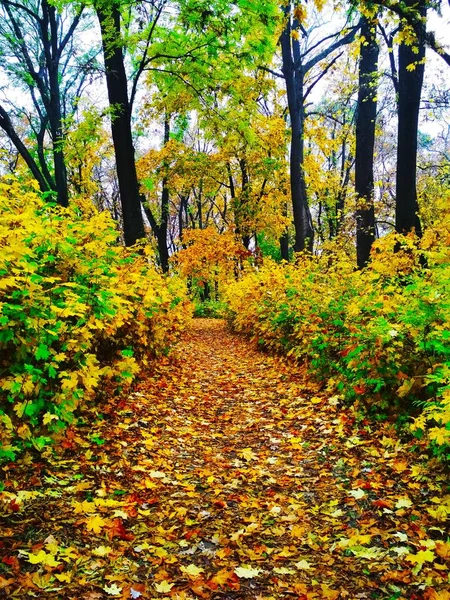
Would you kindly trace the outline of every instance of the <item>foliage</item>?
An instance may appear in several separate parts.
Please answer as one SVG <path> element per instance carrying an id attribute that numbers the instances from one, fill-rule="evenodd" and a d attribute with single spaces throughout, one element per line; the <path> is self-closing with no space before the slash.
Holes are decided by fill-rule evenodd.
<path id="1" fill-rule="evenodd" d="M 219 295 L 224 283 L 236 277 L 242 268 L 243 261 L 251 255 L 242 245 L 231 231 L 218 232 L 212 227 L 204 229 L 196 229 L 186 230 L 183 237 L 183 248 L 172 257 L 172 261 L 179 274 L 191 280 L 191 290 L 195 293 L 199 289 L 203 291 L 212 286 Z"/>
<path id="2" fill-rule="evenodd" d="M 229 286 L 227 295 L 234 327 L 249 334 L 262 345 L 307 362 L 312 372 L 349 401 L 361 400 L 379 415 L 396 407 L 414 415 L 420 407 L 424 409 L 412 427 L 420 437 L 427 428 L 427 439 L 435 452 L 450 457 L 449 379 L 450 355 L 450 306 L 449 302 L 450 258 L 448 243 L 450 232 L 450 216 L 447 211 L 439 223 L 426 231 L 422 241 L 410 236 L 389 235 L 375 243 L 370 266 L 362 272 L 354 271 L 353 258 L 336 245 L 316 257 L 300 257 L 295 265 L 277 265 L 267 260 L 261 270 L 248 272 L 242 280 Z"/>
<path id="3" fill-rule="evenodd" d="M 176 339 L 187 313 L 184 287 L 175 278 L 167 282 L 150 265 L 143 248 L 141 253 L 129 252 L 117 245 L 117 232 L 108 213 L 98 213 L 89 202 L 63 210 L 47 204 L 33 191 L 23 189 L 14 181 L 0 184 L 0 243 L 2 250 L 0 261 L 0 382 L 1 458 L 14 459 L 16 452 L 24 448 L 42 449 L 49 441 L 50 436 L 74 420 L 74 412 L 80 404 L 94 397 L 100 386 L 109 381 L 113 389 L 131 381 L 152 355 L 161 355 Z"/>

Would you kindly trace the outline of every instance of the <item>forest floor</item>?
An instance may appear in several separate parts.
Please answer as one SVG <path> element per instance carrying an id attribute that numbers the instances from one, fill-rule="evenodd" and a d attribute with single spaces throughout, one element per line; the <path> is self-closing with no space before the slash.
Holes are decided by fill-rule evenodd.
<path id="1" fill-rule="evenodd" d="M 0 597 L 98 600 L 104 598 L 247 599 L 450 599 L 450 544 L 446 542 L 450 500 L 446 474 L 411 441 L 400 441 L 392 425 L 368 423 L 355 410 L 341 407 L 338 398 L 321 393 L 297 366 L 258 351 L 248 340 L 228 332 L 223 321 L 195 320 L 170 359 L 164 359 L 124 397 L 115 397 L 84 413 L 84 425 L 68 429 L 58 449 L 38 463 L 31 458 L 3 467 L 6 489 L 0 496 Z"/>

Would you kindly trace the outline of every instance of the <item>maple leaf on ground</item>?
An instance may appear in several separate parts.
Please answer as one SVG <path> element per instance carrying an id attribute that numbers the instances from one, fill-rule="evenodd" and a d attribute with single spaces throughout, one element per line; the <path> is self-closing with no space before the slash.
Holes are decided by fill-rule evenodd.
<path id="1" fill-rule="evenodd" d="M 211 579 L 212 582 L 222 586 L 226 585 L 229 580 L 234 578 L 235 580 L 236 576 L 234 572 L 227 569 L 222 569 L 216 573 Z"/>
<path id="2" fill-rule="evenodd" d="M 159 583 L 155 583 L 154 586 L 157 592 L 160 593 L 169 593 L 174 585 L 174 583 L 170 583 L 167 581 L 163 581 Z"/>
<path id="3" fill-rule="evenodd" d="M 38 554 L 28 553 L 28 561 L 32 564 L 42 564 L 51 567 L 55 567 L 59 566 L 62 562 L 56 560 L 54 555 L 46 553 L 43 549 Z"/>
<path id="4" fill-rule="evenodd" d="M 366 492 L 364 490 L 360 489 L 356 489 L 354 490 L 350 490 L 348 493 L 349 495 L 358 500 L 363 498 L 366 496 Z"/>
<path id="5" fill-rule="evenodd" d="M 426 562 L 433 562 L 436 557 L 434 553 L 430 550 L 422 550 L 414 554 L 407 554 L 406 560 L 410 562 L 422 565 Z"/>
<path id="6" fill-rule="evenodd" d="M 258 455 L 254 453 L 253 449 L 249 447 L 250 448 L 244 448 L 243 450 L 239 451 L 239 456 L 243 458 L 247 461 L 249 461 L 254 460 L 258 458 Z"/>
<path id="7" fill-rule="evenodd" d="M 103 518 L 98 515 L 94 515 L 87 519 L 86 522 L 86 526 L 89 531 L 93 531 L 95 534 L 100 533 L 102 529 L 107 523 Z"/>
<path id="8" fill-rule="evenodd" d="M 62 574 L 55 573 L 55 576 L 57 580 L 61 582 L 69 583 L 72 581 L 73 573 L 71 572 L 67 572 L 65 573 L 60 573 Z"/>
<path id="9" fill-rule="evenodd" d="M 92 554 L 102 557 L 107 556 L 112 552 L 112 548 L 110 547 L 100 546 L 92 550 Z"/>
<path id="10" fill-rule="evenodd" d="M 204 573 L 204 569 L 193 564 L 191 564 L 186 567 L 181 565 L 180 569 L 181 571 L 189 576 L 194 577 L 194 578 L 199 576 L 203 571 Z"/>
<path id="11" fill-rule="evenodd" d="M 243 565 L 240 567 L 238 567 L 234 569 L 234 573 L 240 578 L 248 578 L 250 579 L 256 577 L 261 573 L 261 569 L 250 567 L 252 566 Z"/>
<path id="12" fill-rule="evenodd" d="M 407 497 L 403 497 L 398 499 L 395 505 L 395 508 L 399 510 L 403 508 L 410 508 L 412 505 L 413 504 L 411 500 Z"/>
<path id="13" fill-rule="evenodd" d="M 123 589 L 114 583 L 110 585 L 112 586 L 104 586 L 103 589 L 107 594 L 114 596 L 119 596 Z"/>
<path id="14" fill-rule="evenodd" d="M 2 589 L 8 587 L 16 582 L 16 578 L 14 578 L 6 579 L 1 576 L 0 577 L 0 589 Z"/>

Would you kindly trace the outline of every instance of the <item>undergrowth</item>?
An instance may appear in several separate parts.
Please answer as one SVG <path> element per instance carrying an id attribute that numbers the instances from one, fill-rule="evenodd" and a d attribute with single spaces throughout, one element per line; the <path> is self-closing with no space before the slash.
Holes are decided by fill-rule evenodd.
<path id="1" fill-rule="evenodd" d="M 16 454 L 26 448 L 44 449 L 53 436 L 74 420 L 74 414 L 79 404 L 95 397 L 99 388 L 108 382 L 112 389 L 130 382 L 151 357 L 165 352 L 176 339 L 188 314 L 185 287 L 178 279 L 164 279 L 150 263 L 144 247 L 129 251 L 118 244 L 116 228 L 109 214 L 95 210 L 89 202 L 76 204 L 65 210 L 44 202 L 37 193 L 14 182 L 0 184 L 0 460 L 14 460 Z"/>
<path id="2" fill-rule="evenodd" d="M 229 319 L 235 329 L 250 335 L 261 345 L 307 363 L 312 373 L 348 402 L 357 400 L 371 412 L 385 413 L 390 411 L 409 416 L 410 427 L 419 438 L 425 435 L 434 455 L 450 459 L 450 215 L 442 211 L 440 222 L 427 229 L 421 241 L 413 236 L 388 235 L 374 244 L 370 265 L 362 271 L 355 270 L 353 257 L 349 257 L 337 244 L 324 250 L 320 256 L 299 256 L 295 264 L 278 264 L 266 259 L 263 268 L 249 270 L 241 280 L 229 285 L 226 296 L 230 312 Z"/>

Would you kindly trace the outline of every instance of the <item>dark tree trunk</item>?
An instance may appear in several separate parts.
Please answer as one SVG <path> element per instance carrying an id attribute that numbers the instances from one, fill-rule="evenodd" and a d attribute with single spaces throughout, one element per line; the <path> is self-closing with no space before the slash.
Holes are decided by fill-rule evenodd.
<path id="1" fill-rule="evenodd" d="M 33 9 L 30 2 L 23 3 L 0 0 L 0 4 L 7 15 L 10 32 L 2 31 L 2 36 L 12 54 L 16 56 L 18 68 L 22 73 L 39 120 L 39 127 L 35 128 L 38 162 L 33 159 L 33 163 L 24 154 L 24 145 L 18 138 L 13 129 L 9 128 L 13 136 L 11 140 L 23 157 L 42 190 L 56 192 L 57 202 L 63 206 L 68 206 L 68 187 L 64 151 L 65 134 L 63 125 L 61 80 L 67 67 L 69 53 L 64 54 L 80 21 L 84 7 L 80 6 L 79 11 L 69 25 L 66 20 L 49 0 L 40 0 Z M 47 131 L 51 138 L 54 170 L 54 177 L 50 172 L 46 159 L 44 147 L 44 141 Z M 33 54 L 39 50 L 39 66 L 34 63 Z M 65 25 L 69 26 L 64 33 Z"/>
<path id="2" fill-rule="evenodd" d="M 158 250 L 159 254 L 162 271 L 167 274 L 169 268 L 169 255 L 167 241 L 167 237 L 169 214 L 169 199 L 170 201 L 169 193 L 167 173 L 164 174 L 162 185 L 161 212 L 161 221 L 157 233 Z M 170 123 L 168 118 L 166 117 L 164 124 L 164 144 L 168 143 L 170 139 Z M 168 165 L 164 165 L 165 170 Z"/>
<path id="3" fill-rule="evenodd" d="M 112 110 L 111 124 L 123 218 L 125 244 L 129 247 L 145 236 L 143 219 L 141 209 L 141 201 L 136 169 L 131 127 L 131 118 L 127 87 L 127 78 L 124 65 L 124 59 L 120 39 L 120 13 L 117 7 L 113 5 L 107 8 L 97 6 L 96 10 L 101 30 L 109 103 Z"/>
<path id="4" fill-rule="evenodd" d="M 362 268 L 367 264 L 375 237 L 374 186 L 374 179 L 373 166 L 377 104 L 376 100 L 377 90 L 377 76 L 379 48 L 377 43 L 375 25 L 363 16 L 362 21 L 361 34 L 365 41 L 360 47 L 359 82 L 356 124 L 355 188 L 357 199 L 356 221 L 357 261 L 358 268 Z"/>
<path id="5" fill-rule="evenodd" d="M 279 241 L 281 259 L 287 261 L 288 263 L 289 259 L 289 236 L 287 230 L 281 237 Z"/>
<path id="6" fill-rule="evenodd" d="M 420 100 L 424 74 L 425 38 L 425 23 L 426 9 L 425 0 L 421 0 L 417 3 L 413 0 L 406 0 L 407 7 L 415 8 L 423 19 L 419 36 L 412 46 L 402 43 L 399 47 L 398 92 L 398 136 L 397 159 L 396 196 L 396 209 L 395 228 L 398 233 L 405 234 L 413 230 L 420 236 L 422 232 L 418 211 L 416 183 L 417 157 L 417 141 Z M 413 47 L 417 47 L 419 52 L 414 52 Z M 409 65 L 415 66 L 408 71 Z"/>
<path id="7" fill-rule="evenodd" d="M 47 0 L 43 0 L 42 4 L 43 16 L 43 41 L 49 77 L 49 89 L 50 97 L 48 114 L 51 132 L 53 149 L 53 156 L 57 197 L 58 204 L 62 206 L 68 206 L 68 196 L 67 173 L 64 155 L 64 138 L 61 109 L 60 75 L 59 62 L 58 34 L 57 17 L 56 8 L 48 4 Z"/>
<path id="8" fill-rule="evenodd" d="M 308 203 L 304 171 L 304 109 L 303 96 L 304 74 L 298 43 L 292 36 L 291 21 L 291 9 L 289 1 L 283 9 L 286 17 L 286 24 L 280 38 L 282 53 L 282 71 L 285 79 L 291 127 L 290 162 L 290 181 L 295 233 L 294 251 L 299 252 L 306 250 L 312 251 L 314 238 L 314 233 L 310 211 Z"/>
<path id="9" fill-rule="evenodd" d="M 287 227 L 284 233 L 281 237 L 279 241 L 281 258 L 282 260 L 289 261 L 289 235 Z M 283 216 L 287 218 L 288 210 L 287 205 L 284 205 L 283 210 Z"/>
<path id="10" fill-rule="evenodd" d="M 19 137 L 14 128 L 8 113 L 0 105 L 0 126 L 5 132 L 8 137 L 16 148 L 18 152 L 27 165 L 35 179 L 36 179 L 42 192 L 50 191 L 50 189 L 38 166 L 34 160 L 31 154 Z"/>

